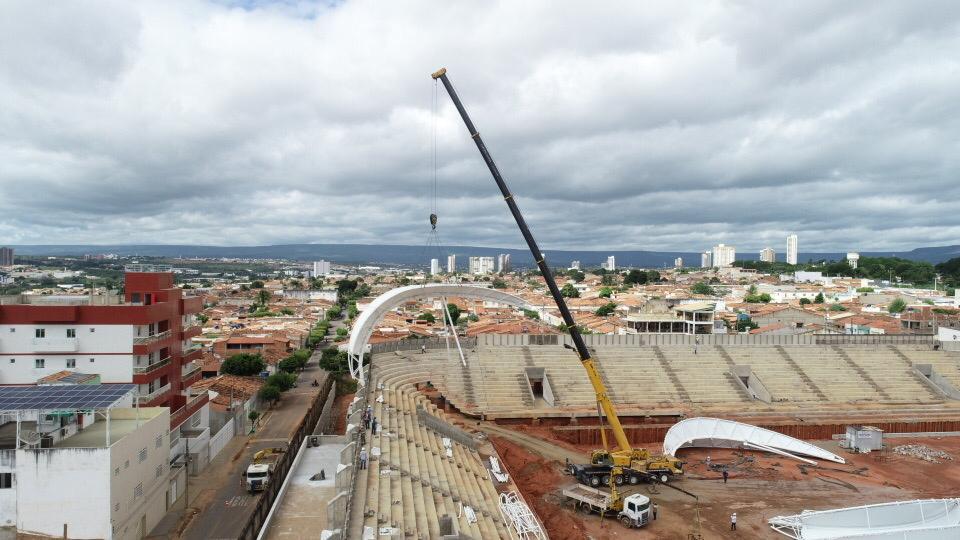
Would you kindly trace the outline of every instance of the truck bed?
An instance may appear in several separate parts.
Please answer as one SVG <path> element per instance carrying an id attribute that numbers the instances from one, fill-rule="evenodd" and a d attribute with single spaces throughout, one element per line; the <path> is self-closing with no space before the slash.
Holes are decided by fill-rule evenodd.
<path id="1" fill-rule="evenodd" d="M 609 508 L 611 500 L 610 494 L 605 491 L 580 484 L 575 484 L 563 489 L 562 494 L 566 497 L 590 504 L 591 506 L 605 510 Z"/>

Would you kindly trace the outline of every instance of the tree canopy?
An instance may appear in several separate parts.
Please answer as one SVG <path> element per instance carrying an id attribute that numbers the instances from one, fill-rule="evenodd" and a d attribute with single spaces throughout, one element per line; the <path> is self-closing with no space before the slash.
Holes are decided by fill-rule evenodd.
<path id="1" fill-rule="evenodd" d="M 242 376 L 250 376 L 259 374 L 266 368 L 266 364 L 260 354 L 241 353 L 230 357 L 223 361 L 220 368 L 220 372 L 233 375 Z"/>
<path id="2" fill-rule="evenodd" d="M 568 298 L 580 298 L 580 293 L 572 284 L 568 283 L 563 286 L 561 290 L 561 296 Z"/>

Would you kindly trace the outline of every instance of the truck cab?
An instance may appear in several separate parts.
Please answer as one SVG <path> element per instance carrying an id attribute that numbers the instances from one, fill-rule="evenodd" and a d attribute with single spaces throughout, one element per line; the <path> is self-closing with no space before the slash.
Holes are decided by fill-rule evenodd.
<path id="1" fill-rule="evenodd" d="M 263 490 L 269 481 L 271 472 L 268 464 L 250 464 L 245 473 L 247 488 L 250 493 Z"/>
<path id="2" fill-rule="evenodd" d="M 618 513 L 618 518 L 625 527 L 630 528 L 639 528 L 644 526 L 649 522 L 651 513 L 650 498 L 640 494 L 633 494 L 624 498 L 623 503 L 623 509 Z"/>

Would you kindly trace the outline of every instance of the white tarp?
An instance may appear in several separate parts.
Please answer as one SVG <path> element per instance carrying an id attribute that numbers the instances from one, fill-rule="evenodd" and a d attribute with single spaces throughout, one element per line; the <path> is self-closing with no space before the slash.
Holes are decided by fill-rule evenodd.
<path id="1" fill-rule="evenodd" d="M 706 417 L 698 417 L 684 420 L 671 427 L 665 436 L 663 448 L 665 454 L 675 456 L 678 449 L 685 447 L 718 447 L 722 448 L 765 447 L 779 450 L 789 455 L 802 455 L 832 461 L 838 463 L 846 463 L 843 458 L 817 446 L 798 439 L 759 427 L 733 421 Z"/>
<path id="2" fill-rule="evenodd" d="M 791 538 L 799 540 L 934 540 L 960 538 L 960 498 L 903 501 L 821 511 L 805 511 L 799 515 L 774 517 L 769 520 L 771 528 Z"/>

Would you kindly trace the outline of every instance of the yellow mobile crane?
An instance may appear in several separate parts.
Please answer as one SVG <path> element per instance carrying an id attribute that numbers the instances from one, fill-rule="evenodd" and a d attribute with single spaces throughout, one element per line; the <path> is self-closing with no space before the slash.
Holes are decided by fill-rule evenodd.
<path id="1" fill-rule="evenodd" d="M 595 391 L 601 423 L 601 436 L 604 448 L 593 452 L 590 465 L 575 465 L 570 468 L 580 482 L 594 486 L 608 484 L 636 483 L 640 480 L 655 478 L 663 483 L 673 474 L 682 474 L 682 462 L 671 456 L 655 456 L 646 450 L 632 447 L 629 442 L 595 364 L 549 268 L 514 199 L 483 141 L 460 100 L 447 75 L 447 70 L 443 68 L 432 74 L 432 78 L 441 82 L 452 100 L 503 196 L 526 242 L 556 304 L 581 362 Z M 614 451 L 609 451 L 604 428 L 602 424 L 605 415 L 618 446 Z"/>

